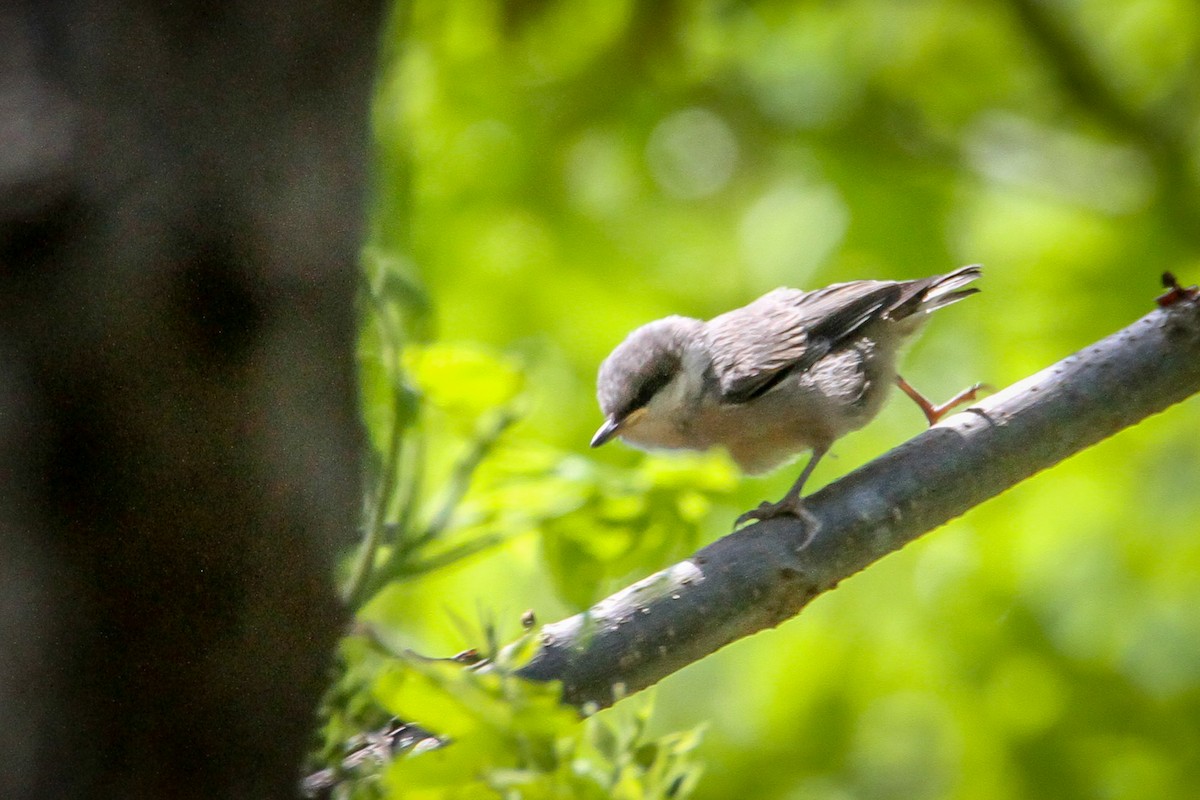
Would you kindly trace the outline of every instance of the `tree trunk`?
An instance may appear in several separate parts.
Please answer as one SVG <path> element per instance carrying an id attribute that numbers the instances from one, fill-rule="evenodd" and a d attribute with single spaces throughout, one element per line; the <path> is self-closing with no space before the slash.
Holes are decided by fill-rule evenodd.
<path id="1" fill-rule="evenodd" d="M 299 767 L 342 613 L 331 587 L 333 553 L 354 538 L 359 502 L 354 342 L 354 301 L 368 137 L 366 123 L 380 15 L 375 2 L 171 4 L 28 2 L 0 8 L 0 503 L 0 753 L 0 797 L 267 798 L 295 796 Z"/>

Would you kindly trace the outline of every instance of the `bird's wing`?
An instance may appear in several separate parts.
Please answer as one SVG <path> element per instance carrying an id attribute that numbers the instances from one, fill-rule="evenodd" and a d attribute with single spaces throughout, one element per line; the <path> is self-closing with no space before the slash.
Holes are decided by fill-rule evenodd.
<path id="1" fill-rule="evenodd" d="M 902 294 L 902 284 L 886 281 L 857 281 L 833 285 L 811 292 L 779 288 L 743 307 L 714 318 L 705 325 L 714 374 L 718 382 L 722 399 L 730 403 L 746 402 L 760 396 L 793 371 L 807 369 L 871 321 L 884 315 Z"/>

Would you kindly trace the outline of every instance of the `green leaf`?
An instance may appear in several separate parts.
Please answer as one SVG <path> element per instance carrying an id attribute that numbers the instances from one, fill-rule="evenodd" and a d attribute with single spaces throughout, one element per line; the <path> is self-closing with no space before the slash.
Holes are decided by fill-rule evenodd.
<path id="1" fill-rule="evenodd" d="M 406 350 L 403 361 L 413 380 L 430 403 L 444 411 L 451 418 L 470 423 L 485 413 L 511 404 L 522 390 L 524 381 L 521 370 L 512 362 L 484 348 L 463 344 L 433 344 Z"/>

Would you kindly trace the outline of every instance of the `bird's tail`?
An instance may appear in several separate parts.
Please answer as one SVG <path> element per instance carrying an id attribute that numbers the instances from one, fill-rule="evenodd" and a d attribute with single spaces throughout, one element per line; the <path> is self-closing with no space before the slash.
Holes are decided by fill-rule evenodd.
<path id="1" fill-rule="evenodd" d="M 963 288 L 981 276 L 982 265 L 975 264 L 962 267 L 944 275 L 930 279 L 928 284 L 921 293 L 920 311 L 929 312 L 958 301 L 980 290 L 976 288 Z"/>

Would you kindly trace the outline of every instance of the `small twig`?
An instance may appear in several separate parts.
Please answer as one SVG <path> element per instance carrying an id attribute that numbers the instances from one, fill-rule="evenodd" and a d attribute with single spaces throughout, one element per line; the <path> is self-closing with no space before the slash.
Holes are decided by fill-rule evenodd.
<path id="1" fill-rule="evenodd" d="M 370 580 L 377 551 L 383 538 L 387 516 L 394 492 L 404 448 L 404 432 L 407 420 L 407 411 L 404 407 L 404 400 L 398 392 L 394 400 L 395 404 L 388 450 L 376 492 L 376 498 L 366 528 L 366 532 L 349 579 L 342 595 L 350 607 L 355 608 L 363 598 L 363 592 Z"/>
<path id="2" fill-rule="evenodd" d="M 409 563 L 414 555 L 444 533 L 450 522 L 453 514 L 467 492 L 477 469 L 500 437 L 519 417 L 514 410 L 503 410 L 496 418 L 493 424 L 475 439 L 456 463 L 447 482 L 447 488 L 441 503 L 428 524 L 415 536 L 404 537 L 400 530 L 396 544 L 386 561 L 367 575 L 361 596 L 370 596 L 387 582 L 416 571 Z M 493 546 L 501 541 L 494 535 L 481 537 L 479 541 L 466 542 L 446 552 L 432 557 L 424 563 L 436 566 L 443 566 Z M 402 517 L 406 519 L 412 511 L 401 510 Z"/>
<path id="3" fill-rule="evenodd" d="M 342 783 L 356 778 L 360 772 L 388 763 L 397 753 L 409 751 L 420 752 L 436 749 L 446 744 L 448 740 L 414 724 L 404 722 L 394 718 L 386 728 L 357 737 L 338 766 L 321 770 L 308 776 L 303 780 L 301 788 L 304 796 L 321 800 L 332 796 L 332 790 Z"/>
<path id="4" fill-rule="evenodd" d="M 425 473 L 425 433 L 418 427 L 413 427 L 408 436 L 408 441 L 403 468 L 404 481 L 399 495 L 396 500 L 397 517 L 390 543 L 399 547 L 409 537 L 418 506 Z"/>
<path id="5" fill-rule="evenodd" d="M 449 477 L 445 494 L 440 505 L 422 532 L 411 540 L 406 546 L 409 551 L 418 549 L 442 534 L 449 524 L 454 512 L 469 489 L 476 471 L 503 433 L 519 418 L 516 412 L 509 408 L 499 412 L 492 425 L 475 438 L 467 450 L 455 464 Z"/>
<path id="6" fill-rule="evenodd" d="M 388 368 L 392 377 L 392 398 L 393 404 L 390 436 L 382 470 L 375 488 L 374 501 L 367 515 L 364 538 L 343 593 L 344 600 L 353 609 L 363 600 L 364 591 L 371 579 L 377 552 L 383 540 L 397 485 L 401 479 L 401 465 L 405 458 L 405 431 L 412 427 L 410 418 L 415 412 L 403 383 L 403 371 L 401 361 L 401 342 L 395 321 L 391 318 L 388 308 L 368 281 L 364 292 L 372 306 L 385 352 L 381 359 Z M 405 482 L 406 486 L 419 480 L 421 465 L 417 463 L 414 471 Z M 409 513 L 408 503 L 414 498 L 406 491 L 407 504 L 403 507 L 405 514 Z"/>
<path id="7" fill-rule="evenodd" d="M 472 536 L 469 540 L 458 544 L 434 555 L 418 561 L 406 562 L 396 571 L 395 578 L 423 574 L 444 568 L 464 559 L 495 547 L 509 540 L 512 536 L 507 533 L 487 533 Z"/>

